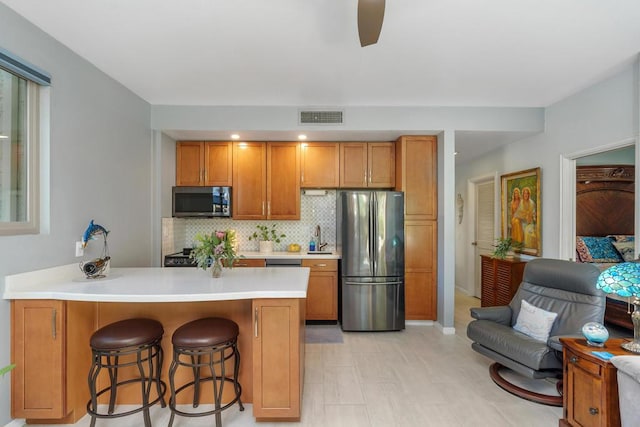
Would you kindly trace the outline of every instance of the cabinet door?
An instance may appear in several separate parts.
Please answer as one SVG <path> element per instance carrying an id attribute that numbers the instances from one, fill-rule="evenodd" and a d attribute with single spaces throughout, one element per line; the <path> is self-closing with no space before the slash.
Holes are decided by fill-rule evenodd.
<path id="1" fill-rule="evenodd" d="M 203 162 L 204 142 L 182 141 L 176 143 L 176 186 L 203 186 L 203 179 Z"/>
<path id="2" fill-rule="evenodd" d="M 339 175 L 340 160 L 339 153 L 340 144 L 329 142 L 325 143 L 319 142 L 310 142 L 302 144 L 301 151 L 301 188 L 334 188 L 338 187 L 340 182 Z"/>
<path id="3" fill-rule="evenodd" d="M 232 186 L 232 142 L 204 142 L 204 186 Z"/>
<path id="4" fill-rule="evenodd" d="M 303 267 L 310 267 L 311 270 L 307 292 L 306 307 L 306 320 L 337 320 L 337 261 L 333 260 L 315 260 L 305 259 L 301 262 Z"/>
<path id="5" fill-rule="evenodd" d="M 291 220 L 296 220 L 300 219 L 300 145 L 296 142 L 273 142 L 267 144 L 267 210 L 266 219 Z"/>
<path id="6" fill-rule="evenodd" d="M 390 188 L 394 187 L 395 181 L 395 147 L 393 143 L 389 142 L 382 142 L 378 143 L 367 143 L 368 155 L 367 154 L 368 174 L 367 186 L 373 188 Z"/>
<path id="7" fill-rule="evenodd" d="M 253 413 L 256 418 L 280 418 L 294 420 L 299 420 L 303 376 L 304 342 L 304 307 L 304 300 L 294 299 L 255 299 L 252 304 L 254 316 L 253 359 Z"/>
<path id="8" fill-rule="evenodd" d="M 266 216 L 266 148 L 264 143 L 254 142 L 245 142 L 237 143 L 233 142 L 233 181 L 232 198 L 233 202 L 232 211 L 232 215 L 234 219 L 264 219 Z"/>
<path id="9" fill-rule="evenodd" d="M 14 300 L 12 304 L 13 333 L 12 338 L 12 357 L 17 366 L 12 373 L 12 418 L 46 419 L 63 418 L 66 414 L 65 377 L 66 373 L 65 352 L 65 302 L 46 300 Z"/>
<path id="10" fill-rule="evenodd" d="M 587 427 L 606 427 L 603 416 L 604 408 L 601 396 L 603 390 L 601 377 L 588 372 L 582 369 L 576 364 L 569 363 L 567 366 L 567 374 L 564 381 L 567 381 L 567 396 L 569 397 L 565 403 L 567 405 L 566 410 L 567 417 L 572 425 Z M 573 353 L 567 352 L 568 357 L 577 357 Z"/>
<path id="11" fill-rule="evenodd" d="M 433 221 L 405 221 L 405 318 L 411 320 L 436 320 L 436 306 L 437 287 L 436 280 L 437 223 Z"/>
<path id="12" fill-rule="evenodd" d="M 347 188 L 365 188 L 367 185 L 368 170 L 367 153 L 367 143 L 340 143 L 340 187 Z"/>
<path id="13" fill-rule="evenodd" d="M 437 220 L 437 138 L 433 136 L 403 136 L 396 141 L 396 190 L 405 192 L 405 218 L 419 220 Z"/>
<path id="14" fill-rule="evenodd" d="M 495 289 L 495 262 L 491 257 L 485 256 L 481 256 L 481 307 L 488 307 L 497 305 L 495 301 L 496 290 Z"/>

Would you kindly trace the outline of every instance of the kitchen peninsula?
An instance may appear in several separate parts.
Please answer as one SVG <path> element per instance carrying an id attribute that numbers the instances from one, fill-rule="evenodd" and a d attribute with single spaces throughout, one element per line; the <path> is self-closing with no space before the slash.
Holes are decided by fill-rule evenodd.
<path id="1" fill-rule="evenodd" d="M 240 268 L 224 271 L 221 279 L 212 279 L 207 271 L 189 268 L 113 268 L 104 279 L 85 279 L 75 264 L 6 277 L 3 299 L 12 300 L 12 357 L 17 366 L 12 375 L 12 417 L 43 423 L 56 422 L 73 423 L 84 416 L 89 395 L 86 383 L 91 361 L 89 337 L 98 328 L 119 320 L 136 317 L 149 317 L 162 322 L 165 331 L 162 344 L 165 356 L 162 375 L 166 382 L 168 366 L 166 355 L 171 355 L 171 334 L 182 324 L 201 317 L 214 316 L 226 317 L 236 322 L 240 329 L 238 343 L 241 356 L 240 378 L 243 402 L 253 403 L 253 413 L 257 420 L 299 420 L 304 370 L 304 334 L 305 303 L 310 269 L 305 267 L 281 269 L 275 268 Z M 124 389 L 118 396 L 118 403 L 135 403 L 136 390 Z M 207 398 L 207 390 L 203 389 L 203 400 Z"/>

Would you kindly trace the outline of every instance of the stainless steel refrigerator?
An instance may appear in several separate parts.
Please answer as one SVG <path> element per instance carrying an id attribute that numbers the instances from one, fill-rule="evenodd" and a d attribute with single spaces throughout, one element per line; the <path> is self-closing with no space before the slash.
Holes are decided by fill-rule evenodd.
<path id="1" fill-rule="evenodd" d="M 404 197 L 403 192 L 385 191 L 345 191 L 340 193 L 339 209 L 341 218 L 342 272 L 341 276 L 342 306 L 342 329 L 346 331 L 379 331 L 400 330 L 405 328 L 404 273 Z"/>

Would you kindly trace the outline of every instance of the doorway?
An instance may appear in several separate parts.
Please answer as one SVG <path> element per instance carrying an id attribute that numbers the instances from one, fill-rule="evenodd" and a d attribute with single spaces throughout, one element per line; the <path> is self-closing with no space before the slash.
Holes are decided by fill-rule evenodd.
<path id="1" fill-rule="evenodd" d="M 584 164 L 610 162 L 609 160 L 604 160 L 614 152 L 623 151 L 630 147 L 634 147 L 634 161 L 629 163 L 639 164 L 640 150 L 635 149 L 636 145 L 636 139 L 629 139 L 616 143 L 566 155 L 561 157 L 561 168 L 560 219 L 560 242 L 559 259 L 575 260 L 576 240 L 576 163 Z M 638 233 L 640 221 L 640 213 L 637 209 L 634 214 L 636 235 Z M 636 185 L 635 190 L 635 199 L 639 201 L 640 186 Z M 635 182 L 639 182 L 640 170 L 636 168 Z M 636 239 L 635 254 L 639 253 L 640 242 Z"/>
<path id="2" fill-rule="evenodd" d="M 467 258 L 469 267 L 467 271 L 467 283 L 473 283 L 472 294 L 480 299 L 481 293 L 481 270 L 480 255 L 490 254 L 493 249 L 493 245 L 496 238 L 496 230 L 500 230 L 498 223 L 499 217 L 494 214 L 499 210 L 496 203 L 499 199 L 496 194 L 498 189 L 497 182 L 497 174 L 492 174 L 469 180 L 467 190 L 470 207 L 469 224 L 469 242 Z"/>

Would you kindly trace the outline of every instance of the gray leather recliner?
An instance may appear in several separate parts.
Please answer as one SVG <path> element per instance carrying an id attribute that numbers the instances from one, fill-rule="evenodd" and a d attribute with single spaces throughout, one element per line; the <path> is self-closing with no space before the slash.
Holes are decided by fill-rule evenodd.
<path id="1" fill-rule="evenodd" d="M 595 284 L 600 273 L 599 269 L 589 264 L 582 264 L 569 261 L 542 258 L 529 261 L 525 267 L 523 280 L 508 306 L 471 308 L 471 316 L 475 319 L 468 324 L 467 335 L 473 342 L 472 349 L 496 361 L 491 370 L 493 380 L 508 391 L 525 398 L 547 404 L 561 406 L 561 399 L 539 400 L 516 386 L 510 387 L 500 382 L 506 380 L 494 377 L 501 366 L 507 367 L 529 378 L 538 379 L 550 377 L 558 377 L 562 371 L 562 346 L 558 338 L 565 336 L 581 336 L 581 327 L 588 322 L 603 322 L 605 309 L 605 294 L 596 288 Z M 547 342 L 538 341 L 513 329 L 519 313 L 522 300 L 544 310 L 559 314 L 554 322 Z"/>

